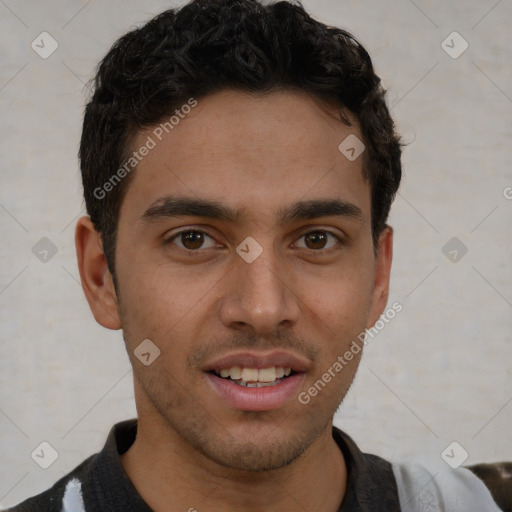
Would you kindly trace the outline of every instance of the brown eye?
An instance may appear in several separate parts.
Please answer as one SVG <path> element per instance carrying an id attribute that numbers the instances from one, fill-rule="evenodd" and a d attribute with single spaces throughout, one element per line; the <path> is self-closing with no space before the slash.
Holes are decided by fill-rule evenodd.
<path id="1" fill-rule="evenodd" d="M 325 244 L 326 244 L 327 238 L 324 233 L 320 232 L 312 232 L 305 235 L 306 244 L 309 248 L 316 249 L 320 249 L 324 248 Z"/>
<path id="2" fill-rule="evenodd" d="M 341 240 L 337 236 L 332 233 L 325 231 L 317 230 L 319 231 L 312 231 L 305 234 L 300 238 L 304 240 L 305 244 L 306 245 L 298 247 L 316 250 L 328 249 L 333 247 Z M 329 236 L 334 240 L 334 244 L 327 246 L 329 242 Z"/>
<path id="3" fill-rule="evenodd" d="M 192 232 L 182 233 L 181 236 L 181 241 L 184 247 L 188 249 L 196 249 L 200 248 L 204 241 L 204 234 L 201 232 L 190 231 Z"/>
<path id="4" fill-rule="evenodd" d="M 203 249 L 215 246 L 214 240 L 206 233 L 202 231 L 198 230 L 186 230 L 178 233 L 171 238 L 167 243 L 175 243 L 179 247 L 191 251 L 199 249 Z M 203 246 L 208 239 L 212 240 L 211 241 L 209 246 Z"/>

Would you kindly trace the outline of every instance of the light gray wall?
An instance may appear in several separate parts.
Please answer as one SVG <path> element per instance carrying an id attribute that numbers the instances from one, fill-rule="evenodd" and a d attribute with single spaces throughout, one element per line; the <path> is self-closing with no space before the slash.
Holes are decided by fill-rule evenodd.
<path id="1" fill-rule="evenodd" d="M 512 342 L 512 187 L 511 116 L 512 111 L 511 36 L 512 3 L 507 0 L 436 1 L 424 0 L 305 0 L 306 8 L 323 21 L 349 29 L 366 45 L 389 92 L 389 100 L 399 129 L 408 145 L 404 154 L 405 178 L 390 220 L 397 234 L 390 303 L 401 301 L 404 310 L 369 343 L 356 381 L 335 421 L 356 439 L 363 449 L 393 459 L 439 460 L 441 452 L 454 440 L 470 453 L 466 463 L 512 459 Z M 79 286 L 73 242 L 74 223 L 83 206 L 76 154 L 86 93 L 83 86 L 110 45 L 128 29 L 175 3 L 155 0 L 75 0 L 59 1 L 1 0 L 0 5 L 0 94 L 1 122 L 0 257 L 0 504 L 7 506 L 44 489 L 101 447 L 112 423 L 135 415 L 130 367 L 120 333 L 107 331 L 95 324 Z M 30 454 L 45 440 L 57 450 L 59 457 L 46 471 L 36 464 Z M 31 47 L 31 42 L 45 30 L 58 42 L 58 50 L 44 60 Z M 441 43 L 455 30 L 470 44 L 467 50 L 456 59 L 447 54 Z M 453 236 L 467 247 L 467 253 L 455 264 L 441 250 Z M 31 251 L 43 236 L 51 240 L 58 252 L 43 263 Z M 462 41 L 451 35 L 444 45 L 453 54 L 463 48 Z M 46 39 L 42 51 L 52 47 Z"/>

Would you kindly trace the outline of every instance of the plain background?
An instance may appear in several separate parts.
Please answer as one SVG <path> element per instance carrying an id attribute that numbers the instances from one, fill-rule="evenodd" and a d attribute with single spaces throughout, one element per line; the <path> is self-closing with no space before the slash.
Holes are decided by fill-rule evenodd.
<path id="1" fill-rule="evenodd" d="M 512 343 L 512 207 L 511 134 L 512 94 L 511 56 L 512 40 L 512 2 L 508 0 L 437 1 L 423 0 L 305 0 L 305 6 L 319 20 L 348 29 L 366 46 L 389 93 L 388 101 L 407 147 L 404 154 L 405 177 L 390 220 L 395 229 L 395 249 L 390 304 L 398 300 L 404 308 L 368 345 L 358 376 L 334 422 L 353 436 L 363 450 L 392 459 L 442 463 L 441 452 L 455 440 L 470 454 L 465 464 L 512 459 Z M 87 95 L 84 85 L 93 75 L 95 66 L 118 37 L 176 2 L 158 0 L 76 0 L 58 1 L 0 0 L 0 95 L 1 121 L 0 258 L 0 504 L 6 507 L 43 490 L 101 447 L 114 422 L 135 416 L 130 366 L 120 333 L 107 331 L 94 322 L 78 281 L 73 239 L 75 221 L 83 210 L 77 156 L 82 114 Z M 58 459 L 45 471 L 35 463 L 30 454 L 45 440 L 58 451 Z M 58 50 L 44 60 L 30 46 L 43 30 L 58 42 Z M 58 252 L 42 263 L 31 250 L 43 236 L 51 240 Z M 452 57 L 464 47 L 465 40 L 470 47 L 456 59 Z"/>

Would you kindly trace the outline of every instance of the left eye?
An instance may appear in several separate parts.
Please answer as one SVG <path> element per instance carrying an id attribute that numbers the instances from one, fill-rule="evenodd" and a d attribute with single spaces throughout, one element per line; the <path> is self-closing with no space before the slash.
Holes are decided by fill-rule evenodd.
<path id="1" fill-rule="evenodd" d="M 179 241 L 182 244 L 177 243 L 178 247 L 189 250 L 205 249 L 210 247 L 214 247 L 216 244 L 213 238 L 209 236 L 206 232 L 199 230 L 185 230 L 187 231 L 182 231 L 176 234 L 169 239 L 166 243 L 175 243 L 175 241 Z M 204 246 L 205 240 L 208 237 L 211 241 L 210 245 Z"/>
<path id="2" fill-rule="evenodd" d="M 340 241 L 339 237 L 328 231 L 318 230 L 314 231 L 311 231 L 301 236 L 300 239 L 304 239 L 305 243 L 305 246 L 298 246 L 302 248 L 317 250 L 328 249 L 333 247 Z M 327 246 L 328 241 L 329 237 L 335 242 L 329 246 Z"/>

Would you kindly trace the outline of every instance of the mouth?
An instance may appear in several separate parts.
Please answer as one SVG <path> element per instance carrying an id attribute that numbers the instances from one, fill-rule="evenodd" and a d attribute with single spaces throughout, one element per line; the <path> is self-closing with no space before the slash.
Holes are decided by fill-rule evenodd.
<path id="1" fill-rule="evenodd" d="M 308 368 L 309 362 L 299 357 L 289 353 L 274 351 L 266 353 L 258 353 L 250 352 L 227 355 L 211 363 L 203 369 L 208 382 L 218 398 L 228 407 L 241 411 L 269 411 L 283 407 L 296 396 Z"/>
<path id="2" fill-rule="evenodd" d="M 298 374 L 290 368 L 292 367 L 272 366 L 263 369 L 244 367 L 236 365 L 228 368 L 223 368 L 219 371 L 213 370 L 210 373 L 220 378 L 230 381 L 239 386 L 250 388 L 255 388 L 270 387 L 279 384 L 289 377 Z"/>

